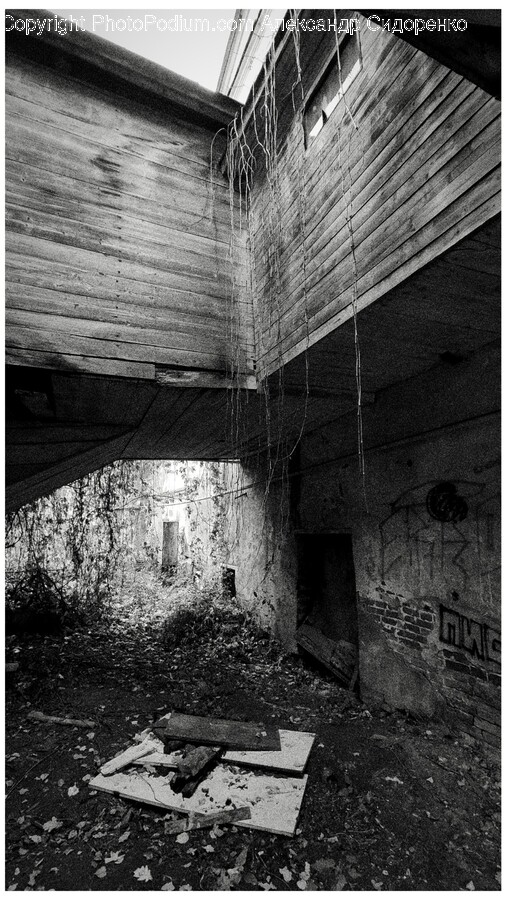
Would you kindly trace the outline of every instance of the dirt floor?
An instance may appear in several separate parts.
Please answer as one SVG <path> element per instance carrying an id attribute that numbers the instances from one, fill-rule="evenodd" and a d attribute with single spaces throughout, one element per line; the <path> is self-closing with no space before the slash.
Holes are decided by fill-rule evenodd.
<path id="1" fill-rule="evenodd" d="M 19 670 L 7 676 L 6 725 L 7 787 L 6 887 L 11 890 L 499 890 L 499 785 L 493 765 L 440 725 L 418 721 L 401 714 L 373 713 L 324 673 L 281 651 L 276 644 L 241 627 L 240 620 L 208 635 L 189 634 L 179 647 L 170 647 L 159 622 L 124 620 L 55 637 L 26 636 L 8 638 L 7 660 L 19 662 Z M 186 843 L 164 833 L 164 812 L 91 791 L 87 784 L 102 764 L 131 743 L 134 735 L 169 709 L 265 722 L 317 733 L 307 770 L 309 779 L 295 837 L 289 838 L 228 826 L 190 833 Z M 48 714 L 94 720 L 94 727 L 73 727 L 35 722 L 26 716 L 35 709 Z"/>

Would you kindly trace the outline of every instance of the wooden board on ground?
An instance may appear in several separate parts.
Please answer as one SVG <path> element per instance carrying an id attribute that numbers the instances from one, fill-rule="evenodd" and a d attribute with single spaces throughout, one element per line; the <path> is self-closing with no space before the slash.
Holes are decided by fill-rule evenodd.
<path id="1" fill-rule="evenodd" d="M 141 743 L 135 744 L 129 747 L 120 754 L 107 762 L 100 769 L 101 774 L 105 776 L 110 775 L 122 768 L 124 768 L 138 758 L 142 757 L 156 749 L 157 745 L 154 738 L 152 741 L 149 737 L 145 737 Z"/>
<path id="2" fill-rule="evenodd" d="M 279 729 L 281 747 L 280 751 L 254 751 L 230 750 L 225 753 L 223 759 L 226 762 L 238 765 L 280 771 L 296 775 L 302 775 L 304 771 L 315 737 L 312 733 L 301 732 Z"/>
<path id="3" fill-rule="evenodd" d="M 156 751 L 132 761 L 134 765 L 145 766 L 163 766 L 166 768 L 173 770 L 177 770 L 181 757 L 180 755 L 172 754 L 164 754 L 163 749 L 158 752 Z"/>
<path id="4" fill-rule="evenodd" d="M 234 767 L 220 765 L 216 767 L 198 787 L 192 797 L 186 798 L 174 793 L 170 786 L 171 775 L 155 775 L 138 771 L 130 773 L 118 773 L 108 776 L 99 775 L 89 782 L 90 789 L 103 791 L 135 801 L 145 803 L 188 815 L 193 812 L 208 815 L 228 809 L 247 806 L 250 810 L 250 819 L 237 821 L 238 826 L 289 836 L 294 835 L 308 777 L 283 777 L 240 770 Z"/>
<path id="5" fill-rule="evenodd" d="M 188 831 L 211 828 L 215 825 L 228 824 L 234 823 L 241 820 L 249 819 L 251 815 L 248 807 L 237 808 L 229 809 L 209 815 L 202 815 L 194 813 L 190 813 L 186 819 L 181 819 L 173 823 L 164 822 L 164 834 L 179 834 L 183 832 Z"/>
<path id="6" fill-rule="evenodd" d="M 343 641 L 336 642 L 322 634 L 320 630 L 309 624 L 305 623 L 296 631 L 296 640 L 299 645 L 313 656 L 327 668 L 342 682 L 349 688 L 354 676 L 358 655 L 357 647 L 349 642 Z"/>
<path id="7" fill-rule="evenodd" d="M 255 750 L 280 750 L 281 746 L 278 728 L 256 723 L 236 721 L 195 716 L 178 713 L 173 713 L 166 721 L 165 736 L 170 739 L 181 739 L 195 744 L 218 745 L 232 749 Z M 160 719 L 155 725 L 161 725 Z"/>

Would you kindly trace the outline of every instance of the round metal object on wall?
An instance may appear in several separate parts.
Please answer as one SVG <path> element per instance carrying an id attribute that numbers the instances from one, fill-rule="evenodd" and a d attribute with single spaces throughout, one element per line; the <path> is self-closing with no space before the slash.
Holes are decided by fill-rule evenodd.
<path id="1" fill-rule="evenodd" d="M 427 510 L 431 517 L 439 521 L 453 523 L 462 521 L 467 517 L 468 511 L 468 506 L 466 500 L 458 494 L 456 486 L 452 483 L 448 482 L 442 482 L 432 488 L 427 494 L 426 503 Z"/>

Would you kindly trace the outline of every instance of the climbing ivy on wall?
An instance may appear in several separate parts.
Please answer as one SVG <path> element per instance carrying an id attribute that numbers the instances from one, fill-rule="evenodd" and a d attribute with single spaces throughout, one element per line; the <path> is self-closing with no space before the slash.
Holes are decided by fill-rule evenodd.
<path id="1" fill-rule="evenodd" d="M 40 595 L 47 587 L 51 606 L 56 595 L 66 608 L 86 616 L 103 612 L 124 584 L 137 570 L 153 568 L 160 573 L 162 524 L 165 517 L 181 519 L 181 572 L 208 587 L 219 586 L 226 557 L 225 523 L 227 498 L 224 492 L 227 464 L 160 461 L 118 461 L 20 509 L 6 518 L 6 569 L 7 595 L 11 606 L 29 602 L 36 596 L 45 605 Z M 175 477 L 184 487 L 175 492 L 167 486 Z"/>
<path id="2" fill-rule="evenodd" d="M 27 572 L 40 581 L 41 573 L 50 580 L 65 600 L 74 610 L 89 613 L 105 607 L 118 578 L 125 574 L 126 569 L 135 565 L 136 559 L 132 552 L 133 520 L 138 509 L 150 515 L 154 501 L 149 469 L 152 464 L 135 461 L 118 461 L 9 514 L 6 523 L 6 579 L 8 596 L 15 596 L 17 584 L 21 578 L 26 582 Z"/>
<path id="3" fill-rule="evenodd" d="M 228 497 L 226 490 L 226 463 L 210 462 L 182 464 L 180 472 L 185 486 L 185 494 L 187 501 L 185 512 L 189 525 L 189 549 L 193 564 L 193 572 L 208 586 L 217 586 L 221 580 L 222 568 L 227 556 L 227 545 L 225 529 Z"/>

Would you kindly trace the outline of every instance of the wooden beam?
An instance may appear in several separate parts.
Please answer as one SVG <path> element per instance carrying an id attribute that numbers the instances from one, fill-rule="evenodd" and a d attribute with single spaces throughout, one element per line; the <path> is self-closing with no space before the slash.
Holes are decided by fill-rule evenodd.
<path id="1" fill-rule="evenodd" d="M 451 10 L 442 15 L 443 10 L 372 9 L 359 11 L 365 16 L 374 16 L 374 22 L 390 20 L 393 26 L 394 20 L 416 20 L 423 23 L 424 27 L 415 32 L 406 30 L 395 32 L 400 38 L 464 77 L 495 97 L 500 99 L 501 91 L 501 27 L 500 10 Z M 425 23 L 429 19 L 441 20 L 445 18 L 458 21 L 463 20 L 467 23 L 465 29 L 439 30 L 425 30 Z"/>
<path id="2" fill-rule="evenodd" d="M 155 380 L 157 384 L 180 387 L 203 388 L 215 388 L 256 390 L 257 384 L 255 375 L 251 374 L 239 373 L 235 376 L 231 376 L 226 372 L 210 370 L 188 370 L 159 366 L 155 366 Z"/>

